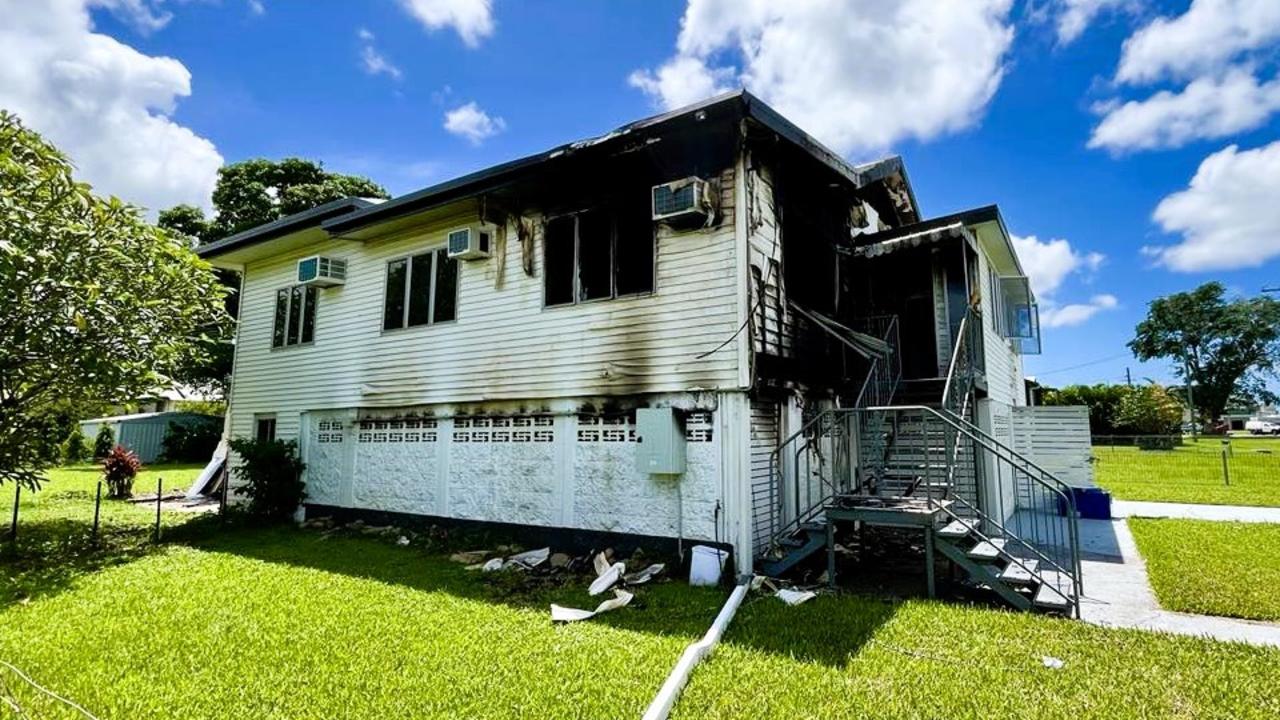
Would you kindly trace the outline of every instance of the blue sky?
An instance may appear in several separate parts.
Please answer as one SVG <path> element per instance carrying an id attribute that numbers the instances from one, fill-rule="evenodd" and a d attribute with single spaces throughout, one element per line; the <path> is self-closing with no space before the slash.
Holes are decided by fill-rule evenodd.
<path id="1" fill-rule="evenodd" d="M 283 0 L 52 0 L 57 10 L 37 16 L 19 0 L 0 0 L 14 27 L 0 31 L 0 60 L 20 51 L 23 76 L 0 74 L 0 101 L 64 147 L 96 187 L 155 208 L 183 200 L 207 203 L 208 180 L 220 162 L 292 155 L 323 160 L 329 169 L 366 174 L 399 194 L 488 165 L 596 133 L 707 93 L 743 83 L 854 161 L 892 153 L 903 155 L 926 217 L 998 202 L 1013 233 L 1037 256 L 1033 276 L 1046 303 L 1045 353 L 1028 361 L 1028 370 L 1050 384 L 1122 380 L 1127 366 L 1137 378 L 1170 379 L 1166 364 L 1136 364 L 1123 347 L 1150 299 L 1216 279 L 1243 295 L 1280 282 L 1280 209 L 1280 143 L 1280 119 L 1280 83 L 1275 78 L 1280 19 L 1274 0 L 1060 0 L 947 3 L 819 0 L 819 10 L 785 10 L 771 3 L 710 0 L 587 3 L 454 0 L 287 1 Z M 1203 161 L 1219 158 L 1194 192 L 1186 192 Z M 1161 201 L 1178 193 L 1162 223 L 1152 218 Z M 472 106 L 447 129 L 447 114 Z M 158 149 L 166 158 L 155 168 L 147 160 Z M 151 138 L 132 149 L 120 138 Z M 1227 48 L 1201 57 L 1194 48 Z M 68 57 L 85 72 L 67 73 Z M 1179 246 L 1172 254 L 1142 248 Z"/>

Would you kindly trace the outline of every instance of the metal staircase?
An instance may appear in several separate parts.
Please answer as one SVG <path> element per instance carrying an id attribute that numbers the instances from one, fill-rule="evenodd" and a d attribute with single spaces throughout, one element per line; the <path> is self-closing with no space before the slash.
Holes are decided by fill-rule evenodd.
<path id="1" fill-rule="evenodd" d="M 870 508 L 866 513 L 894 527 L 894 509 L 913 513 L 913 523 L 925 513 L 930 559 L 934 549 L 963 573 L 967 584 L 992 592 L 1014 607 L 1078 615 L 1081 586 L 1079 543 L 1074 498 L 1068 486 L 973 423 L 977 390 L 983 382 L 981 363 L 981 316 L 972 311 L 962 321 L 941 397 L 936 403 L 892 405 L 897 388 L 896 359 L 875 362 L 853 408 L 832 408 L 816 415 L 777 449 L 771 462 L 779 495 L 772 527 L 777 528 L 759 554 L 763 573 L 780 576 L 830 546 L 835 517 L 848 518 L 851 507 Z"/>

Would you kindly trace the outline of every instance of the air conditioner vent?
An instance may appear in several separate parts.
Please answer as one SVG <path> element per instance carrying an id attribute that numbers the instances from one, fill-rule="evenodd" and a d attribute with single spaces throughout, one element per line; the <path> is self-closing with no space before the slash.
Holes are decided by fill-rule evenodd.
<path id="1" fill-rule="evenodd" d="M 320 256 L 310 256 L 299 260 L 297 264 L 297 283 L 319 287 L 331 287 L 345 284 L 347 269 L 347 261 L 343 259 Z"/>
<path id="2" fill-rule="evenodd" d="M 455 229 L 448 233 L 448 254 L 450 258 L 469 260 L 489 257 L 495 228 L 488 225 L 481 225 Z"/>
<path id="3" fill-rule="evenodd" d="M 708 195 L 708 183 L 698 177 L 690 177 L 652 187 L 652 220 L 674 224 L 705 224 L 714 211 Z"/>

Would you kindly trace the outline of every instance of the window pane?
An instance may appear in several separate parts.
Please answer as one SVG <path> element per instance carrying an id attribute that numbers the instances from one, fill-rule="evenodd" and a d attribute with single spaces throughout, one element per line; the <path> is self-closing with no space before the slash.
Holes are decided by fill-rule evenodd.
<path id="1" fill-rule="evenodd" d="M 272 343 L 272 347 L 280 347 L 284 345 L 285 340 L 289 291 L 286 289 L 282 289 L 277 292 Z"/>
<path id="2" fill-rule="evenodd" d="M 265 442 L 275 440 L 276 421 L 274 417 L 268 418 L 258 418 L 256 422 L 255 435 L 257 440 Z"/>
<path id="3" fill-rule="evenodd" d="M 430 287 L 432 276 L 432 252 L 412 257 L 410 263 L 409 284 L 410 282 L 408 326 L 426 325 L 430 320 Z"/>
<path id="4" fill-rule="evenodd" d="M 314 287 L 306 287 L 305 292 L 302 318 L 301 343 L 308 343 L 313 341 L 314 337 L 318 290 Z"/>
<path id="5" fill-rule="evenodd" d="M 295 286 L 291 289 L 290 296 L 289 319 L 288 333 L 286 341 L 288 345 L 298 345 L 301 327 L 301 321 L 303 286 Z"/>
<path id="6" fill-rule="evenodd" d="M 442 249 L 436 252 L 436 273 L 434 291 L 434 315 L 433 322 L 445 322 L 454 320 L 456 316 L 456 307 L 458 280 L 458 260 L 448 258 L 446 250 Z"/>
<path id="7" fill-rule="evenodd" d="M 618 295 L 652 292 L 654 288 L 654 272 L 655 236 L 648 203 L 633 204 L 619 211 L 616 220 L 616 286 Z M 647 199 L 642 193 L 635 196 Z"/>
<path id="8" fill-rule="evenodd" d="M 384 313 L 384 329 L 392 329 L 404 327 L 404 305 L 407 261 L 403 260 L 398 260 L 388 264 Z"/>
<path id="9" fill-rule="evenodd" d="M 544 273 L 545 304 L 549 306 L 572 303 L 574 299 L 574 241 L 575 217 L 561 217 L 550 221 L 546 226 L 544 241 Z"/>
<path id="10" fill-rule="evenodd" d="M 612 219 L 607 213 L 594 211 L 580 214 L 578 218 L 578 258 L 579 300 L 585 301 L 612 297 L 612 276 L 613 272 L 612 251 Z"/>

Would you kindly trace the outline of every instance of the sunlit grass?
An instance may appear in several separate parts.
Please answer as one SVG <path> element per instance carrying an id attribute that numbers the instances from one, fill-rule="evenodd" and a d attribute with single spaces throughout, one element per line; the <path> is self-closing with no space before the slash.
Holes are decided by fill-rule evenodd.
<path id="1" fill-rule="evenodd" d="M 1153 587 L 1162 606 L 1169 610 L 1264 620 L 1280 620 L 1280 525 L 1189 520 L 1133 519 L 1128 521 L 1147 565 Z"/>
<path id="2" fill-rule="evenodd" d="M 1280 439 L 1247 437 L 1233 439 L 1227 457 L 1227 475 L 1223 469 L 1223 444 L 1219 438 L 1207 438 L 1194 442 L 1189 439 L 1175 450 L 1163 451 L 1140 450 L 1131 446 L 1116 447 L 1096 444 L 1093 449 L 1095 481 L 1119 499 L 1131 500 L 1260 506 L 1280 506 Z"/>

